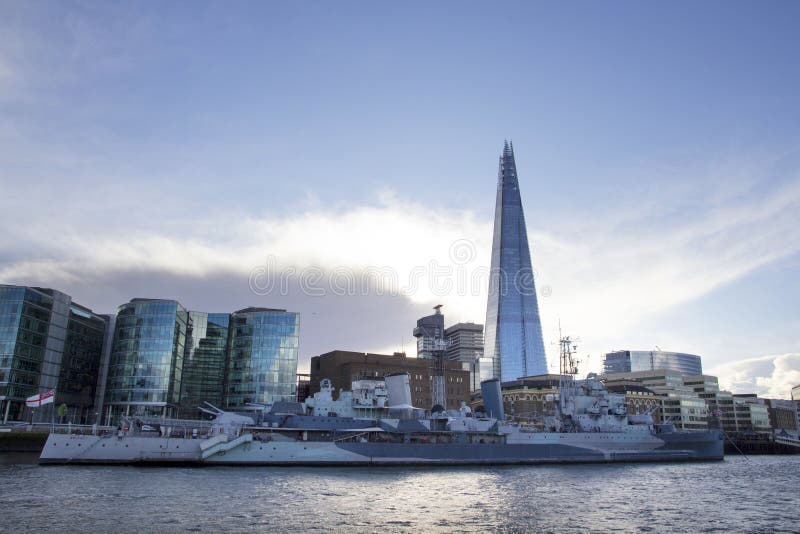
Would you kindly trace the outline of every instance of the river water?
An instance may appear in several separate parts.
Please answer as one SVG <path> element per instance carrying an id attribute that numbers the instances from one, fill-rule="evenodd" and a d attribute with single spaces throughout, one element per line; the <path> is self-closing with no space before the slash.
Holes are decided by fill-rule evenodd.
<path id="1" fill-rule="evenodd" d="M 135 532 L 356 531 L 360 532 L 451 531 L 644 531 L 665 532 L 734 531 L 800 531 L 800 456 L 730 456 L 723 462 L 643 464 L 439 468 L 341 468 L 205 467 L 197 468 L 90 466 L 38 466 L 30 455 L 0 455 L 0 530 L 10 532 Z"/>

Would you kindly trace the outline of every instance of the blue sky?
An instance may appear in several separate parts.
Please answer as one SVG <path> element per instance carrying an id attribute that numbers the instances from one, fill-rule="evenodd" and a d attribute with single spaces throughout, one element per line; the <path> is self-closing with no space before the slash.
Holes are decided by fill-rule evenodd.
<path id="1" fill-rule="evenodd" d="M 391 267 L 400 281 L 432 261 L 477 273 L 488 264 L 497 161 L 505 137 L 514 141 L 549 354 L 554 364 L 557 320 L 580 339 L 591 371 L 606 349 L 655 347 L 699 353 L 729 388 L 787 396 L 786 384 L 800 382 L 800 324 L 798 274 L 800 263 L 800 5 L 795 2 L 499 2 L 376 3 L 362 2 L 139 2 L 0 2 L 0 225 L 0 282 L 52 285 L 99 311 L 110 311 L 133 296 L 172 297 L 197 310 L 230 310 L 252 305 L 278 305 L 302 312 L 301 367 L 312 355 L 332 349 L 379 350 L 409 349 L 414 320 L 442 301 L 448 320 L 484 321 L 485 297 L 478 285 L 445 293 L 424 288 L 353 295 L 308 296 L 299 283 L 281 294 L 256 295 L 247 284 L 254 270 L 274 260 L 279 270 L 361 273 L 371 267 Z M 472 246 L 468 264 L 453 263 L 452 243 Z"/>

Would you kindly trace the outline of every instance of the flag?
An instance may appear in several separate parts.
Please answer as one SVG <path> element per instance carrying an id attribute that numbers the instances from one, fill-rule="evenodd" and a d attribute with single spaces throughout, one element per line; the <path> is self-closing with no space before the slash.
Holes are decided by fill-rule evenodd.
<path id="1" fill-rule="evenodd" d="M 40 407 L 46 404 L 53 403 L 55 395 L 55 389 L 43 393 L 34 395 L 26 399 L 26 407 Z"/>

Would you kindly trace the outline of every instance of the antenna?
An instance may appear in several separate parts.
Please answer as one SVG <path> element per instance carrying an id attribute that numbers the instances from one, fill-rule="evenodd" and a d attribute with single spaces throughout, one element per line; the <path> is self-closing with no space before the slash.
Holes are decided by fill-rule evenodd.
<path id="1" fill-rule="evenodd" d="M 564 336 L 563 337 L 559 318 L 559 334 L 560 352 L 559 371 L 560 375 L 578 375 L 578 361 L 574 356 L 577 350 L 576 340 L 571 339 L 570 336 Z"/>

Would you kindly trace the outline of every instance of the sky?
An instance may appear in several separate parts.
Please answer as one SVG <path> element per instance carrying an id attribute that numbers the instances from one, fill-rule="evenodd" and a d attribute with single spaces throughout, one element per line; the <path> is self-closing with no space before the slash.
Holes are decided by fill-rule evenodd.
<path id="1" fill-rule="evenodd" d="M 800 384 L 800 37 L 800 5 L 796 2 L 262 2 L 0 2 L 0 283 L 55 287 L 102 314 L 135 297 L 174 298 L 193 311 L 231 311 L 249 306 L 281 307 L 301 313 L 300 370 L 306 369 L 311 356 L 335 349 L 415 353 L 412 331 L 417 319 L 443 303 L 446 323 L 484 322 L 498 159 L 505 139 L 513 139 L 549 362 L 557 370 L 558 328 L 577 339 L 582 372 L 598 371 L 606 351 L 663 349 L 701 354 L 704 369 L 732 391 L 788 398 L 790 386 Z"/>

